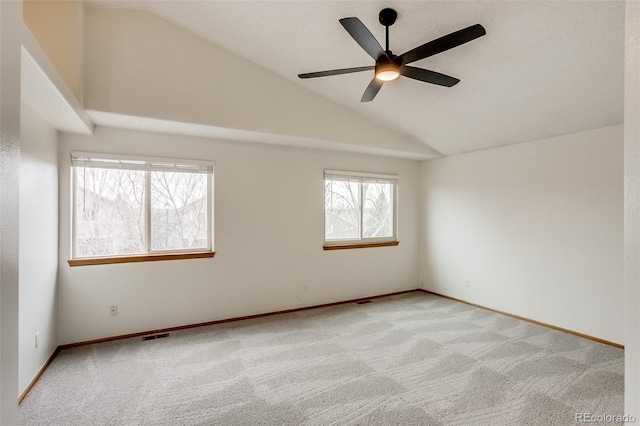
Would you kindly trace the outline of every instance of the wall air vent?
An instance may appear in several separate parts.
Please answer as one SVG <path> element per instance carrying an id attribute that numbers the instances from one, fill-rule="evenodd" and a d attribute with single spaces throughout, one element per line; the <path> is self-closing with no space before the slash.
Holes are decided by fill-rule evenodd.
<path id="1" fill-rule="evenodd" d="M 142 339 L 144 341 L 157 339 L 169 337 L 170 334 L 168 333 L 160 333 L 162 334 L 157 334 L 153 335 L 143 336 Z"/>

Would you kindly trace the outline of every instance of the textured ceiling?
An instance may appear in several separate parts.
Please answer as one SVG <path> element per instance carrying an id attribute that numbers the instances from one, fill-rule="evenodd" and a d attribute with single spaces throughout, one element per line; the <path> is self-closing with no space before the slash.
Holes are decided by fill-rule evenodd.
<path id="1" fill-rule="evenodd" d="M 87 2 L 91 6 L 128 8 L 149 11 L 281 75 L 390 127 L 411 135 L 444 155 L 448 155 L 582 131 L 621 123 L 623 119 L 624 41 L 624 3 L 620 1 L 471 1 L 385 1 L 144 1 L 101 0 Z M 386 84 L 372 103 L 359 103 L 360 98 L 373 74 L 368 72 L 304 80 L 297 79 L 298 73 L 340 68 L 373 65 L 373 61 L 353 40 L 337 21 L 342 17 L 357 16 L 384 45 L 384 27 L 378 23 L 378 11 L 385 7 L 394 7 L 398 13 L 396 24 L 390 28 L 390 48 L 397 55 L 433 39 L 476 23 L 482 24 L 487 29 L 487 35 L 459 47 L 412 64 L 460 78 L 461 82 L 450 89 L 403 78 Z"/>

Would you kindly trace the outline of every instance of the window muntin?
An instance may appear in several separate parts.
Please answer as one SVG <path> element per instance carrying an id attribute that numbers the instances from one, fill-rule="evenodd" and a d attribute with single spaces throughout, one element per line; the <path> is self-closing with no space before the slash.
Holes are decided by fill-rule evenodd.
<path id="1" fill-rule="evenodd" d="M 73 196 L 72 227 L 72 258 L 82 258 L 212 251 L 212 206 L 213 162 L 184 160 L 119 158 L 113 155 L 72 153 L 72 184 Z"/>
<path id="2" fill-rule="evenodd" d="M 396 210 L 397 176 L 353 172 L 333 171 L 326 170 L 324 179 L 325 187 L 325 245 L 338 244 L 357 244 L 396 241 Z"/>

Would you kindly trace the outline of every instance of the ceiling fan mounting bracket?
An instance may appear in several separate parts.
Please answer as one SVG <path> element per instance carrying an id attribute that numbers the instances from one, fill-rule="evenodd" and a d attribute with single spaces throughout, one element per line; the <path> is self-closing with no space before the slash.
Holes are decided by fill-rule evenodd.
<path id="1" fill-rule="evenodd" d="M 395 23 L 397 16 L 397 12 L 393 9 L 389 8 L 385 8 L 380 11 L 379 16 L 379 21 L 383 26 L 387 27 L 391 26 Z"/>

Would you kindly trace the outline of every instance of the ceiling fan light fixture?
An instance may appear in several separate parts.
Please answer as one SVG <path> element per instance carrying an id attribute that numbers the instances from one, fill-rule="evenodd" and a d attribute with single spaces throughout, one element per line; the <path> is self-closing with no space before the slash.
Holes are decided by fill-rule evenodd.
<path id="1" fill-rule="evenodd" d="M 376 65 L 375 75 L 376 79 L 386 82 L 394 80 L 400 77 L 401 73 L 400 72 L 400 68 L 397 64 L 391 63 L 382 63 Z"/>

